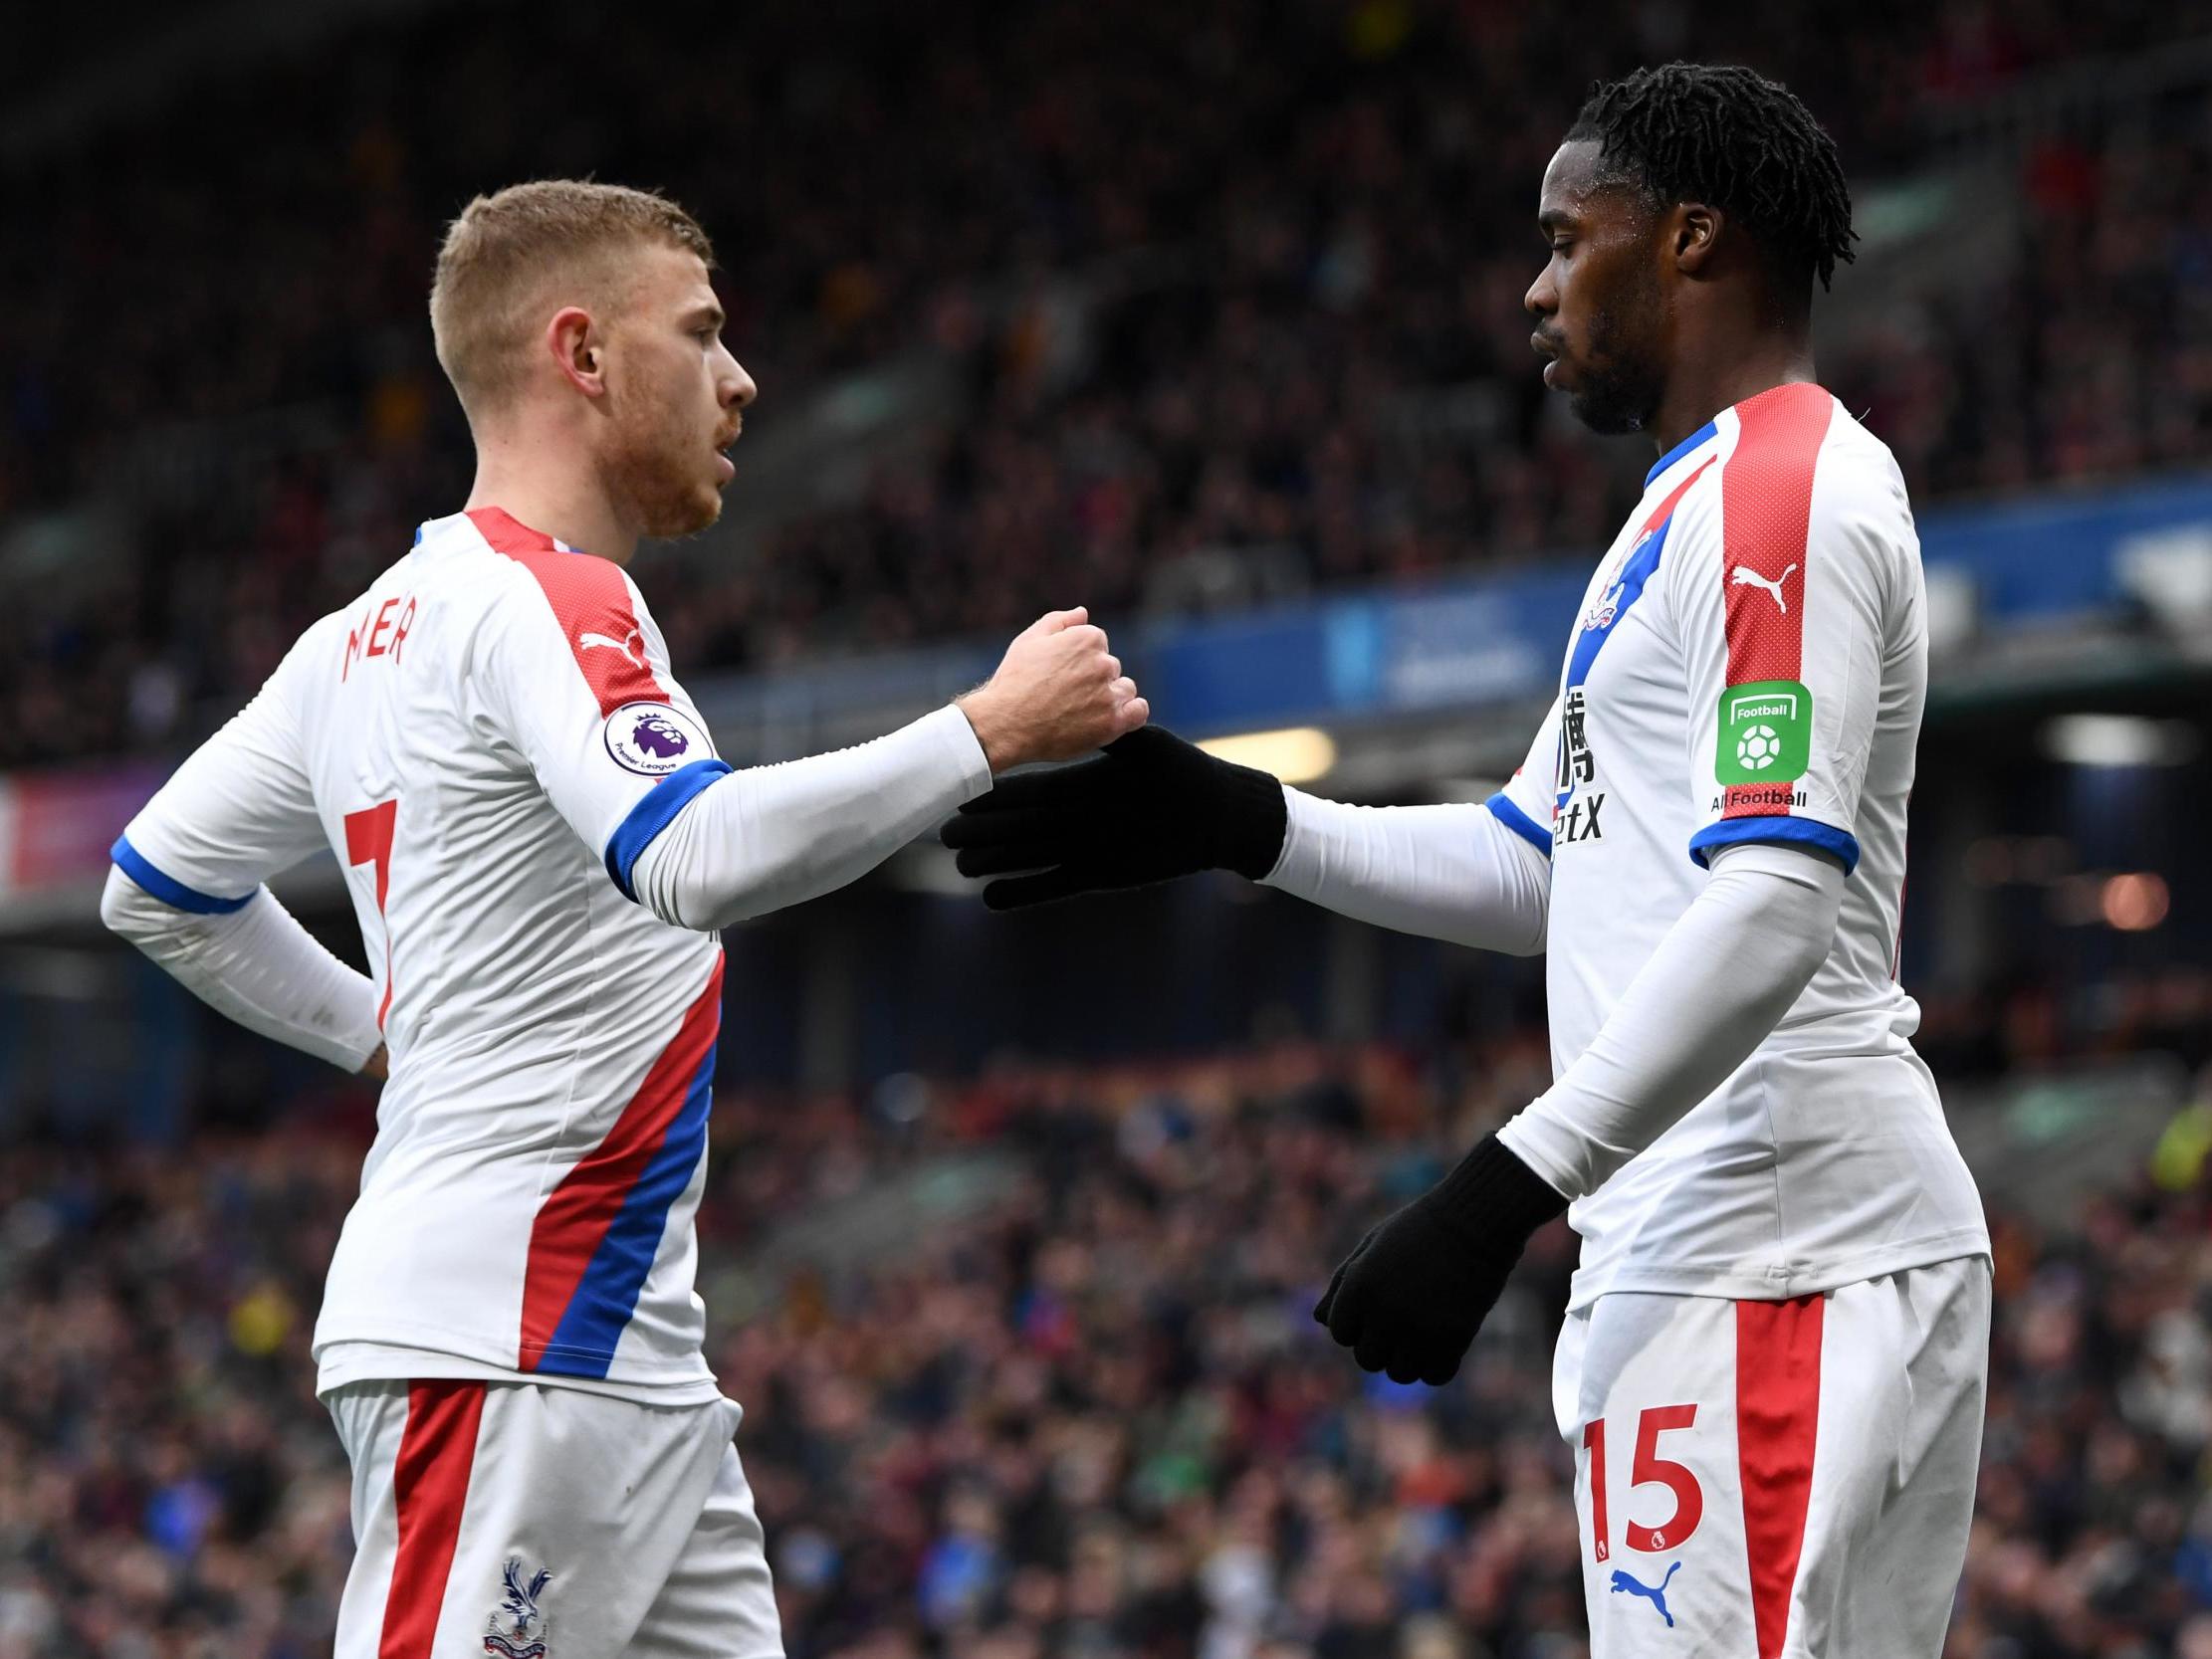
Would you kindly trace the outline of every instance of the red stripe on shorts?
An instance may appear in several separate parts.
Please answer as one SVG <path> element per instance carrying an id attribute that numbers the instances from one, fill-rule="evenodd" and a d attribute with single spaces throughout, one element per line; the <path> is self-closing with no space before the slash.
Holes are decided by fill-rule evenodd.
<path id="1" fill-rule="evenodd" d="M 394 1471 L 398 1542 L 377 1653 L 379 1659 L 429 1659 L 458 1538 L 485 1396 L 483 1382 L 432 1379 L 409 1385 L 408 1412 Z"/>
<path id="2" fill-rule="evenodd" d="M 1810 509 L 1817 459 L 1835 410 L 1833 396 L 1817 384 L 1795 383 L 1776 387 L 1737 406 L 1738 440 L 1721 469 L 1726 685 L 1801 680 Z M 1773 814 L 1771 786 L 1730 785 L 1722 817 Z"/>
<path id="3" fill-rule="evenodd" d="M 1739 1470 L 1758 1659 L 1774 1659 L 1782 1652 L 1808 1512 L 1816 1446 L 1825 1298 L 1815 1295 L 1784 1302 L 1737 1302 L 1737 1430 Z"/>

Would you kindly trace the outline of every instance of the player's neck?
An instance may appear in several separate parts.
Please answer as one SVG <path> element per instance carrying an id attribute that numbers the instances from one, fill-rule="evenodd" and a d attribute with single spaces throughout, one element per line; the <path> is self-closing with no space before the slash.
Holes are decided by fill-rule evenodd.
<path id="1" fill-rule="evenodd" d="M 476 476 L 466 506 L 470 510 L 495 506 L 523 524 L 570 546 L 626 566 L 634 553 L 638 538 L 584 468 L 567 462 L 555 468 L 543 465 L 538 454 L 514 445 L 480 441 Z"/>
<path id="2" fill-rule="evenodd" d="M 1684 351 L 1660 401 L 1659 413 L 1651 428 L 1657 453 L 1665 455 L 1727 408 L 1783 384 L 1813 381 L 1816 377 L 1810 338 L 1769 335 L 1756 339 Z"/>

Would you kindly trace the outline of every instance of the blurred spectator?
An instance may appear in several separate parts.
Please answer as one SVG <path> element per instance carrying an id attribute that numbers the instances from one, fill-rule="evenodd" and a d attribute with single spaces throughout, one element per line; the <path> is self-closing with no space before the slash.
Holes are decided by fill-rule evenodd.
<path id="1" fill-rule="evenodd" d="M 424 288 L 441 223 L 476 190 L 558 170 L 664 184 L 700 214 L 724 249 L 731 343 L 764 385 L 756 437 L 839 376 L 929 350 L 951 357 L 959 390 L 841 506 L 757 530 L 727 563 L 656 559 L 644 581 L 685 673 L 1014 627 L 1048 604 L 1180 610 L 1550 550 L 1587 551 L 1608 534 L 1642 471 L 1633 447 L 1588 440 L 1539 389 L 1518 302 L 1539 261 L 1529 214 L 1540 169 L 1592 78 L 1671 55 L 1744 58 L 1792 82 L 1836 132 L 1859 187 L 1927 162 L 1936 134 L 2038 71 L 2212 31 L 2206 0 L 2080 7 L 1888 0 L 1714 12 L 1650 0 L 1591 0 L 1568 31 L 1538 10 L 1427 0 L 928 6 L 774 0 L 605 31 L 597 8 L 480 5 L 351 29 L 294 64 L 193 88 L 188 124 L 156 109 L 70 148 L 0 163 L 11 194 L 45 210 L 43 232 L 0 242 L 0 562 L 14 578 L 20 644 L 0 668 L 0 765 L 169 745 L 252 690 L 307 620 L 348 597 L 466 489 L 467 440 L 429 353 Z M 2202 458 L 2212 435 L 2212 104 L 2202 89 L 2053 125 L 2017 156 L 2022 232 L 1989 284 L 1903 306 L 1824 366 L 1832 385 L 1891 443 L 1920 497 L 2134 473 Z M 739 492 L 766 489 L 741 448 Z"/>
<path id="2" fill-rule="evenodd" d="M 966 1083 L 928 1085 L 896 1115 L 858 1101 L 732 1095 L 718 1103 L 701 1263 L 720 1377 L 749 1410 L 740 1441 L 768 1529 L 792 1659 L 1560 1659 L 1582 1652 L 1581 1557 L 1569 1453 L 1550 1418 L 1548 1361 L 1573 1251 L 1563 1227 L 1543 1233 L 1458 1380 L 1436 1391 L 1365 1376 L 1311 1324 L 1308 1309 L 1336 1255 L 1516 1099 L 1516 1042 L 1436 1062 L 1295 1044 L 1147 1067 L 1005 1069 Z M 88 1653 L 306 1659 L 325 1652 L 348 1551 L 345 1471 L 305 1351 L 323 1265 L 354 1184 L 365 1120 L 357 1101 L 302 1102 L 261 1135 L 208 1131 L 179 1154 L 29 1140 L 0 1154 L 0 1306 L 13 1339 L 0 1355 L 0 1657 Z M 2212 1408 L 2212 1182 L 2194 1130 L 2195 1156 L 2091 1204 L 2071 1228 L 1997 1212 L 1998 1299 L 1983 1496 L 1947 1659 L 2124 1659 L 2212 1653 L 2212 1508 L 2204 1462 Z M 791 1255 L 785 1222 L 885 1207 L 904 1174 L 983 1157 L 999 1173 L 969 1202 L 868 1244 L 839 1226 L 825 1254 Z"/>

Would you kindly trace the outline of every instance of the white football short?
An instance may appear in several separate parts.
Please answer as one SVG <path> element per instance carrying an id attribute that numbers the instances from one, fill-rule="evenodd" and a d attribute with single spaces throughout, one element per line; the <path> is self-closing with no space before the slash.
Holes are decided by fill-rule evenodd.
<path id="1" fill-rule="evenodd" d="M 558 1385 L 438 1379 L 355 1382 L 333 1389 L 326 1399 L 352 1465 L 352 1521 L 357 1550 L 339 1611 L 334 1659 L 770 1659 L 783 1652 L 762 1530 L 732 1439 L 741 1412 L 730 1400 L 665 1407 Z"/>
<path id="2" fill-rule="evenodd" d="M 1576 1495 L 1594 1659 L 1938 1659 L 1963 1562 L 1974 1500 L 1983 1420 L 1990 1312 L 1990 1263 L 1978 1255 L 1912 1269 L 1782 1303 L 1635 1293 L 1608 1294 L 1568 1316 L 1555 1358 L 1554 1403 L 1561 1430 L 1577 1453 Z"/>

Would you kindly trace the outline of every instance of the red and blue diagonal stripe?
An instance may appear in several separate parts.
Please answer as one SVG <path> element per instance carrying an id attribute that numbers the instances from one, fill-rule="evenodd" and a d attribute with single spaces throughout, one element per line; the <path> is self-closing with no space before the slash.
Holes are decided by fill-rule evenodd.
<path id="1" fill-rule="evenodd" d="M 670 1209 L 689 1184 L 705 1151 L 724 963 L 719 952 L 706 985 L 687 1010 L 672 1042 L 653 1065 L 603 1141 L 574 1167 L 545 1200 L 534 1223 L 525 1277 L 518 1364 L 523 1371 L 604 1378 L 660 1246 Z"/>
<path id="2" fill-rule="evenodd" d="M 1562 687 L 1563 702 L 1587 681 L 1596 659 L 1622 619 L 1634 607 L 1659 564 L 1673 515 L 1682 498 L 1712 464 L 1710 457 L 1681 481 L 1648 518 L 1605 598 L 1606 603 L 1597 615 L 1585 619 L 1572 644 Z M 1555 819 L 1566 807 L 1574 791 L 1574 781 L 1564 763 L 1560 765 L 1554 811 Z M 1566 731 L 1563 725 L 1560 738 L 1562 763 L 1565 759 Z M 1687 445 L 1678 448 L 1667 460 L 1684 452 Z M 1525 834 L 1507 818 L 1508 825 Z M 1538 842 L 1541 852 L 1549 849 Z"/>

